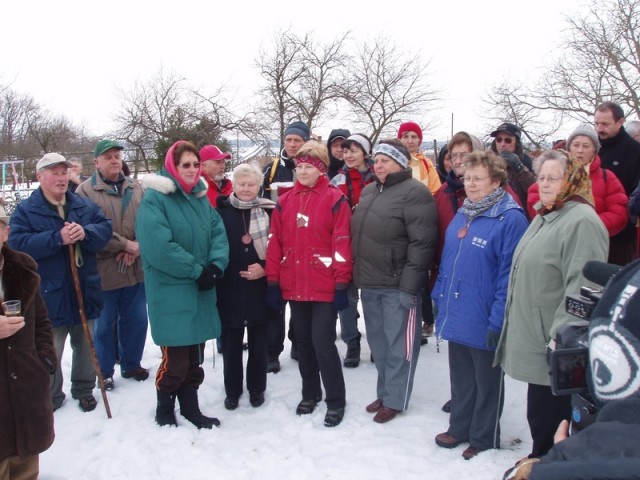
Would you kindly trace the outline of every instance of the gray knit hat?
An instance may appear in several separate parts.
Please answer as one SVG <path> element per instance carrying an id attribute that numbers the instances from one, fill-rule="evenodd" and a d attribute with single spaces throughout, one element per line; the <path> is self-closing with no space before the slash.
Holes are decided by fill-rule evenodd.
<path id="1" fill-rule="evenodd" d="M 591 140 L 595 147 L 596 153 L 599 151 L 601 146 L 599 141 L 598 136 L 593 126 L 587 123 L 583 123 L 578 126 L 569 136 L 567 139 L 567 149 L 569 149 L 571 144 L 573 140 L 576 136 L 586 136 Z"/>

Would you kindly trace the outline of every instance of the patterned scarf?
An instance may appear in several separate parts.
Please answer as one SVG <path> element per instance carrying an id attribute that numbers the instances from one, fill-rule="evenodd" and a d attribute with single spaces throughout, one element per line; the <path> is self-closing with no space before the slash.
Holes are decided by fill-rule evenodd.
<path id="1" fill-rule="evenodd" d="M 233 192 L 229 197 L 230 204 L 237 209 L 244 210 L 251 209 L 250 216 L 248 233 L 252 237 L 254 246 L 260 260 L 266 260 L 266 249 L 268 238 L 270 221 L 269 216 L 263 209 L 273 209 L 276 204 L 271 200 L 259 197 L 247 202 L 239 200 Z"/>
<path id="2" fill-rule="evenodd" d="M 553 205 L 549 209 L 543 205 L 538 211 L 538 214 L 543 215 L 562 208 L 567 201 L 573 201 L 586 204 L 594 207 L 595 203 L 592 191 L 592 185 L 588 171 L 584 168 L 582 164 L 567 151 L 560 149 L 559 150 L 568 157 L 567 167 L 560 190 Z"/>
<path id="3" fill-rule="evenodd" d="M 503 198 L 505 191 L 503 187 L 498 187 L 492 192 L 478 201 L 479 202 L 473 202 L 467 197 L 458 211 L 461 212 L 467 216 L 467 225 L 475 218 L 483 213 L 495 205 Z"/>

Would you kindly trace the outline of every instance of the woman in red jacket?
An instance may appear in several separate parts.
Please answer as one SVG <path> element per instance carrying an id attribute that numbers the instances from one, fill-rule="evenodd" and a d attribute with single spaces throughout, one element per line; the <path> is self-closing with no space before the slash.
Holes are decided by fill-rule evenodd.
<path id="1" fill-rule="evenodd" d="M 296 154 L 296 182 L 293 188 L 279 198 L 272 218 L 266 265 L 267 282 L 267 300 L 270 306 L 277 310 L 282 308 L 283 300 L 289 300 L 291 311 L 291 322 L 298 347 L 299 370 L 302 378 L 302 399 L 295 412 L 299 415 L 312 413 L 322 397 L 321 376 L 325 388 L 327 408 L 324 424 L 328 427 L 336 426 L 342 421 L 346 399 L 344 381 L 340 359 L 336 346 L 336 312 L 348 307 L 347 287 L 351 279 L 352 269 L 350 227 L 351 210 L 344 195 L 336 188 L 330 185 L 326 174 L 329 163 L 327 147 L 315 141 L 308 141 Z"/>
<path id="2" fill-rule="evenodd" d="M 569 151 L 588 170 L 592 185 L 592 191 L 595 202 L 596 212 L 604 224 L 610 237 L 622 231 L 629 221 L 627 208 L 628 198 L 620 181 L 613 172 L 602 168 L 600 158 L 598 154 L 600 144 L 597 134 L 592 126 L 588 124 L 581 124 L 568 136 L 567 143 Z M 538 183 L 534 183 L 529 189 L 527 201 L 527 206 L 532 219 L 536 214 L 533 207 L 539 200 Z"/>

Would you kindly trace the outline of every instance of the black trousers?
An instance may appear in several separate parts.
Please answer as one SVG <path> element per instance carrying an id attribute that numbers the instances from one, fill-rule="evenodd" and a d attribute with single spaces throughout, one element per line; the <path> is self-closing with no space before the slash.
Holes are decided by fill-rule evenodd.
<path id="1" fill-rule="evenodd" d="M 331 302 L 302 302 L 290 301 L 291 315 L 291 321 L 297 344 L 299 369 L 302 379 L 302 398 L 306 400 L 322 398 L 321 379 L 326 393 L 325 400 L 329 409 L 344 408 L 346 401 L 345 385 L 340 357 L 336 345 L 336 315 Z"/>
<path id="2" fill-rule="evenodd" d="M 267 367 L 268 323 L 247 327 L 248 353 L 246 372 L 246 379 L 247 389 L 252 396 L 257 395 L 265 391 L 267 382 Z M 243 393 L 243 341 L 245 327 L 235 328 L 222 325 L 222 332 L 224 371 L 224 381 L 226 397 L 237 398 Z"/>
<path id="3" fill-rule="evenodd" d="M 286 326 L 285 315 L 285 307 L 277 316 L 275 320 L 269 323 L 268 330 L 268 356 L 271 358 L 277 358 L 284 349 L 284 343 Z M 293 329 L 290 323 L 287 335 L 292 344 L 292 349 L 296 343 L 293 333 Z"/>
<path id="4" fill-rule="evenodd" d="M 202 383 L 204 379 L 204 371 L 201 366 L 204 358 L 204 351 L 205 343 L 186 346 L 161 346 L 162 360 L 156 374 L 156 386 L 157 390 L 169 393 L 173 393 L 183 387 L 193 387 L 198 388 Z"/>
<path id="5" fill-rule="evenodd" d="M 554 444 L 553 437 L 559 425 L 562 420 L 570 420 L 572 411 L 571 402 L 571 395 L 556 396 L 552 394 L 550 386 L 539 385 L 535 384 L 528 384 L 527 401 L 527 417 L 533 442 L 532 452 L 529 457 L 538 458 L 546 454 Z"/>

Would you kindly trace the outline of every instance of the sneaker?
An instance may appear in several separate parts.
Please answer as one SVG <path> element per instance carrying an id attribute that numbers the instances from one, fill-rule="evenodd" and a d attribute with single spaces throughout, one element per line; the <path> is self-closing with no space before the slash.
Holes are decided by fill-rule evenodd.
<path id="1" fill-rule="evenodd" d="M 360 357 L 361 351 L 359 347 L 353 348 L 348 348 L 346 355 L 343 362 L 344 367 L 349 368 L 358 368 L 360 361 Z"/>
<path id="2" fill-rule="evenodd" d="M 250 395 L 250 403 L 252 407 L 257 408 L 264 404 L 265 400 L 265 398 L 264 393 L 260 393 L 255 395 Z"/>
<path id="3" fill-rule="evenodd" d="M 95 410 L 96 406 L 97 406 L 97 402 L 93 395 L 89 395 L 87 396 L 79 399 L 79 406 L 81 410 L 85 412 L 89 412 Z"/>
<path id="4" fill-rule="evenodd" d="M 449 449 L 454 448 L 463 443 L 469 440 L 465 439 L 458 439 L 454 437 L 447 432 L 439 433 L 435 438 L 435 442 L 438 446 Z"/>
<path id="5" fill-rule="evenodd" d="M 238 408 L 239 402 L 238 398 L 234 397 L 226 397 L 224 401 L 224 405 L 227 410 L 234 410 Z"/>
<path id="6" fill-rule="evenodd" d="M 296 409 L 296 415 L 305 415 L 313 413 L 317 405 L 320 400 L 318 399 L 311 399 L 309 400 L 302 400 L 298 405 Z"/>
<path id="7" fill-rule="evenodd" d="M 121 376 L 126 379 L 132 378 L 138 381 L 142 381 L 146 380 L 149 376 L 149 370 L 140 366 L 128 371 L 122 371 Z"/>
<path id="8" fill-rule="evenodd" d="M 344 416 L 344 408 L 338 408 L 336 409 L 328 409 L 324 421 L 324 425 L 327 427 L 334 427 L 340 424 Z"/>
<path id="9" fill-rule="evenodd" d="M 267 368 L 267 373 L 277 373 L 281 370 L 281 366 L 278 357 L 272 357 L 268 359 Z"/>
<path id="10" fill-rule="evenodd" d="M 108 391 L 112 391 L 115 387 L 114 381 L 112 376 L 107 376 L 103 378 L 104 386 L 105 390 Z"/>

